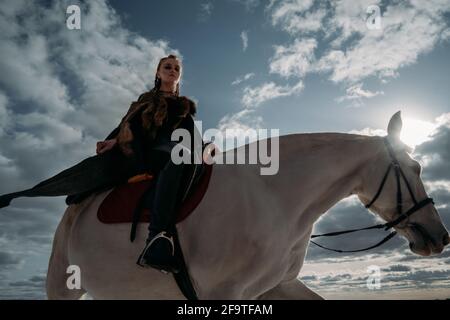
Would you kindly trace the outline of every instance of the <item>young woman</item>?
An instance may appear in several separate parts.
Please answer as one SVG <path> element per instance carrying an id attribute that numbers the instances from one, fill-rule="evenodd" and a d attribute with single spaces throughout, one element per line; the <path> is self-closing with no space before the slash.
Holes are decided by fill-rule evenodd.
<path id="1" fill-rule="evenodd" d="M 0 196 L 0 208 L 8 205 L 12 199 L 22 196 L 55 196 L 68 195 L 66 200 L 67 204 L 78 202 L 94 192 L 104 191 L 122 183 L 138 181 L 146 178 L 150 172 L 156 177 L 156 191 L 151 212 L 148 238 L 144 249 L 137 262 L 142 267 L 153 267 L 165 272 L 177 272 L 178 268 L 174 256 L 173 231 L 175 227 L 175 208 L 180 180 L 188 164 L 175 164 L 171 159 L 171 151 L 178 141 L 171 141 L 171 133 L 178 128 L 187 129 L 191 135 L 191 146 L 193 146 L 195 126 L 193 121 L 196 111 L 195 103 L 186 97 L 179 96 L 179 87 L 182 71 L 181 61 L 174 55 L 170 55 L 160 60 L 156 71 L 154 88 L 148 92 L 141 94 L 137 101 L 133 102 L 117 128 L 109 134 L 105 141 L 97 142 L 97 155 L 86 159 L 74 166 L 40 183 L 31 189 Z"/>

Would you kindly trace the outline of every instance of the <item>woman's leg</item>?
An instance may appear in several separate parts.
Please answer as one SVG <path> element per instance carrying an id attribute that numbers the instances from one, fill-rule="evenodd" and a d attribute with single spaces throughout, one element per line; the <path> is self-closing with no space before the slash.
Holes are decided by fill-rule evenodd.
<path id="1" fill-rule="evenodd" d="M 15 198 L 24 196 L 28 197 L 74 195 L 89 193 L 91 191 L 114 186 L 127 181 L 128 177 L 134 174 L 135 170 L 135 163 L 122 154 L 118 148 L 115 148 L 102 154 L 90 157 L 29 189 L 0 196 L 0 208 L 8 206 L 11 200 Z"/>
<path id="2" fill-rule="evenodd" d="M 175 226 L 176 214 L 175 210 L 177 202 L 180 183 L 184 172 L 185 164 L 175 164 L 171 161 L 169 153 L 165 152 L 161 153 L 153 153 L 153 162 L 154 170 L 158 170 L 155 195 L 150 212 L 151 212 L 149 228 L 149 235 L 147 240 L 147 244 L 138 260 L 138 264 L 142 266 L 150 266 L 166 272 L 178 272 L 178 267 L 173 254 L 174 249 L 173 240 L 173 234 Z"/>

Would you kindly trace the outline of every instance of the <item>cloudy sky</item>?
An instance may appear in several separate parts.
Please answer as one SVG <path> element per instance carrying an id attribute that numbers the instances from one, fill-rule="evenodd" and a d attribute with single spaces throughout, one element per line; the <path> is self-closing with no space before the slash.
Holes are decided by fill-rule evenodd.
<path id="1" fill-rule="evenodd" d="M 401 109 L 404 122 L 403 140 L 416 148 L 412 156 L 423 165 L 423 179 L 429 195 L 434 198 L 444 223 L 450 228 L 450 67 L 450 0 L 412 0 L 382 1 L 372 0 L 298 1 L 256 0 L 149 1 L 97 0 L 84 3 L 62 0 L 44 1 L 5 0 L 0 3 L 0 186 L 0 194 L 26 188 L 95 153 L 95 143 L 105 137 L 117 124 L 131 102 L 141 93 L 151 88 L 156 65 L 162 56 L 173 53 L 182 57 L 184 69 L 181 93 L 198 101 L 198 119 L 203 120 L 203 128 L 278 128 L 281 134 L 308 132 L 344 132 L 384 135 L 389 117 Z M 327 298 L 355 299 L 412 298 L 450 298 L 450 253 L 448 249 L 441 256 L 424 258 L 411 255 L 405 240 L 399 238 L 369 253 L 342 255 L 311 247 L 301 277 L 305 283 Z M 44 283 L 53 235 L 65 209 L 64 197 L 50 198 L 18 199 L 0 213 L 0 299 L 45 299 Z M 354 197 L 336 204 L 316 225 L 316 233 L 369 225 L 377 221 Z M 350 248 L 352 244 L 371 244 L 382 236 L 376 232 L 368 232 L 323 242 L 334 247 Z M 68 30 L 66 8 L 75 3 L 81 8 L 81 30 Z M 381 289 L 371 290 L 366 286 L 369 265 L 378 265 L 381 269 Z M 375 13 L 366 13 L 369 5 L 378 5 L 380 17 L 374 21 Z"/>

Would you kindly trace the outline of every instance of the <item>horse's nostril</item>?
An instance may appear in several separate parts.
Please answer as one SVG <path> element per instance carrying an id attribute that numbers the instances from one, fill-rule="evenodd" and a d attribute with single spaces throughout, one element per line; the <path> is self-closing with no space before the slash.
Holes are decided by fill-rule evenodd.
<path id="1" fill-rule="evenodd" d="M 443 240 L 443 245 L 445 246 L 449 244 L 450 242 L 450 238 L 448 233 L 444 235 Z"/>

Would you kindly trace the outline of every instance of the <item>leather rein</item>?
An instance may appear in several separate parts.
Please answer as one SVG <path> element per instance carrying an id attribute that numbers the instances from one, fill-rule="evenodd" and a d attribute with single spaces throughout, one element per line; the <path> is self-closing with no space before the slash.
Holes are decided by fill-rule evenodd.
<path id="1" fill-rule="evenodd" d="M 398 217 L 392 221 L 382 224 L 380 224 L 364 228 L 347 230 L 316 235 L 311 235 L 311 238 L 334 236 L 365 230 L 376 229 L 383 229 L 387 231 L 407 219 L 413 214 L 430 203 L 434 204 L 433 199 L 428 197 L 418 202 L 415 197 L 404 173 L 401 168 L 397 159 L 394 154 L 392 147 L 387 137 L 387 136 L 383 137 L 383 141 L 388 151 L 391 161 L 383 178 L 379 188 L 372 200 L 368 204 L 364 205 L 367 209 L 371 207 L 377 199 L 381 193 L 388 176 L 393 167 L 397 185 L 397 204 L 396 206 Z M 369 250 L 380 246 L 394 237 L 398 232 L 393 231 L 379 242 L 366 248 L 354 250 L 342 250 L 329 248 L 321 245 L 311 240 L 312 243 L 324 249 L 340 253 L 349 252 L 359 252 Z M 403 212 L 402 203 L 402 193 L 400 179 L 402 177 L 415 205 L 405 212 Z"/>

